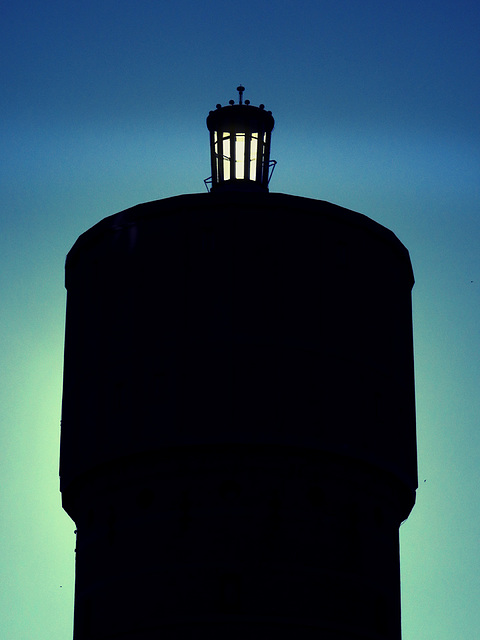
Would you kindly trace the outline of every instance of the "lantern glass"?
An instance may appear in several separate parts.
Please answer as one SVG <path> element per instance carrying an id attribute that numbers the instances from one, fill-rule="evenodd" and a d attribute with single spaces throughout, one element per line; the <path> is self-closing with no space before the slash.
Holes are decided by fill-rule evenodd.
<path id="1" fill-rule="evenodd" d="M 256 180 L 257 164 L 258 142 L 258 133 L 252 133 L 251 137 L 250 146 L 250 167 L 249 176 L 250 180 Z"/>
<path id="2" fill-rule="evenodd" d="M 235 179 L 245 179 L 245 133 L 235 133 Z"/>
<path id="3" fill-rule="evenodd" d="M 260 175 L 263 180 L 266 169 L 263 165 L 268 133 L 262 132 L 213 131 L 214 166 L 216 182 L 222 182 L 230 180 L 247 180 L 256 181 Z"/>
<path id="4" fill-rule="evenodd" d="M 229 180 L 231 176 L 231 154 L 230 143 L 231 141 L 229 132 L 223 132 L 223 176 L 224 180 Z"/>

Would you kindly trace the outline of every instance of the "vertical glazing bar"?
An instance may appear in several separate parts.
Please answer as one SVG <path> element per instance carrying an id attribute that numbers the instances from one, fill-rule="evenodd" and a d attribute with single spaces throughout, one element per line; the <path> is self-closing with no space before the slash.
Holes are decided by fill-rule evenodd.
<path id="1" fill-rule="evenodd" d="M 212 132 L 211 130 L 210 135 L 210 139 L 211 161 L 211 165 L 212 185 L 218 183 L 218 174 L 217 147 L 216 140 L 217 142 L 217 132 Z"/>
<path id="2" fill-rule="evenodd" d="M 230 147 L 231 167 L 230 178 L 235 180 L 236 176 L 236 135 L 234 130 L 230 131 L 231 141 Z"/>
<path id="3" fill-rule="evenodd" d="M 257 152 L 256 175 L 256 180 L 259 184 L 263 184 L 262 179 L 262 174 L 264 151 L 264 141 L 265 135 L 263 131 L 258 131 L 258 148 Z"/>
<path id="4" fill-rule="evenodd" d="M 250 145 L 251 138 L 251 134 L 250 130 L 246 130 L 245 135 L 245 140 L 244 147 L 245 145 L 244 162 L 244 179 L 250 179 L 250 155 L 251 143 Z"/>
<path id="5" fill-rule="evenodd" d="M 263 159 L 262 182 L 262 186 L 268 187 L 268 179 L 269 163 L 270 151 L 271 133 L 267 131 L 264 135 L 265 140 L 264 155 Z"/>
<path id="6" fill-rule="evenodd" d="M 217 156 L 218 160 L 218 182 L 223 182 L 224 178 L 223 169 L 224 162 L 223 164 L 223 137 L 224 133 L 221 130 L 217 132 L 218 140 Z"/>

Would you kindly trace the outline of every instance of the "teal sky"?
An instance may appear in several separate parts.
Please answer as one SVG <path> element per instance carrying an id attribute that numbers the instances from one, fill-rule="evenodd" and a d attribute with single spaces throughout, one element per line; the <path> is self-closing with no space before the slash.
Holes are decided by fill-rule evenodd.
<path id="1" fill-rule="evenodd" d="M 1 87 L 0 145 L 2 150 L 0 262 L 1 365 L 0 372 L 0 576 L 0 630 L 5 640 L 67 640 L 72 637 L 75 526 L 61 510 L 58 468 L 65 304 L 63 259 L 79 234 L 104 217 L 141 202 L 179 194 L 205 191 L 203 179 L 210 175 L 206 117 L 209 110 L 236 97 L 235 86 L 245 84 L 245 97 L 272 110 L 276 120 L 271 156 L 278 161 L 270 190 L 326 200 L 361 212 L 393 230 L 410 251 L 417 283 L 413 292 L 420 488 L 413 513 L 401 529 L 404 640 L 446 640 L 477 637 L 480 626 L 480 507 L 479 503 L 480 409 L 480 143 L 480 4 L 472 1 L 381 0 L 212 1 L 192 0 L 51 0 L 47 2 L 6 0 L 0 10 Z"/>

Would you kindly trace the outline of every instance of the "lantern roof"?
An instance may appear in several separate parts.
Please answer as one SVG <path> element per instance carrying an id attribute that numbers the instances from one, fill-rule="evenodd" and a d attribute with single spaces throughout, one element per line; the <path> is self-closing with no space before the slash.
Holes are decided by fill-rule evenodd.
<path id="1" fill-rule="evenodd" d="M 211 131 L 215 130 L 254 131 L 266 131 L 271 132 L 274 127 L 274 119 L 271 111 L 265 111 L 265 104 L 260 104 L 258 107 L 251 105 L 249 100 L 243 100 L 243 93 L 246 88 L 241 85 L 236 88 L 239 93 L 239 100 L 236 105 L 234 100 L 230 100 L 228 105 L 224 106 L 217 104 L 215 111 L 210 111 L 207 120 L 207 128 Z"/>

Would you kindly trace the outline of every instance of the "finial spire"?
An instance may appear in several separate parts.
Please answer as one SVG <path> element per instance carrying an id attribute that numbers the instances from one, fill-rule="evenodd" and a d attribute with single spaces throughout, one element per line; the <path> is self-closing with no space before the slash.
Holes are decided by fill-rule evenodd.
<path id="1" fill-rule="evenodd" d="M 239 92 L 239 104 L 241 105 L 243 104 L 242 99 L 243 101 L 243 92 L 245 91 L 245 87 L 241 85 L 237 87 L 237 91 Z"/>

